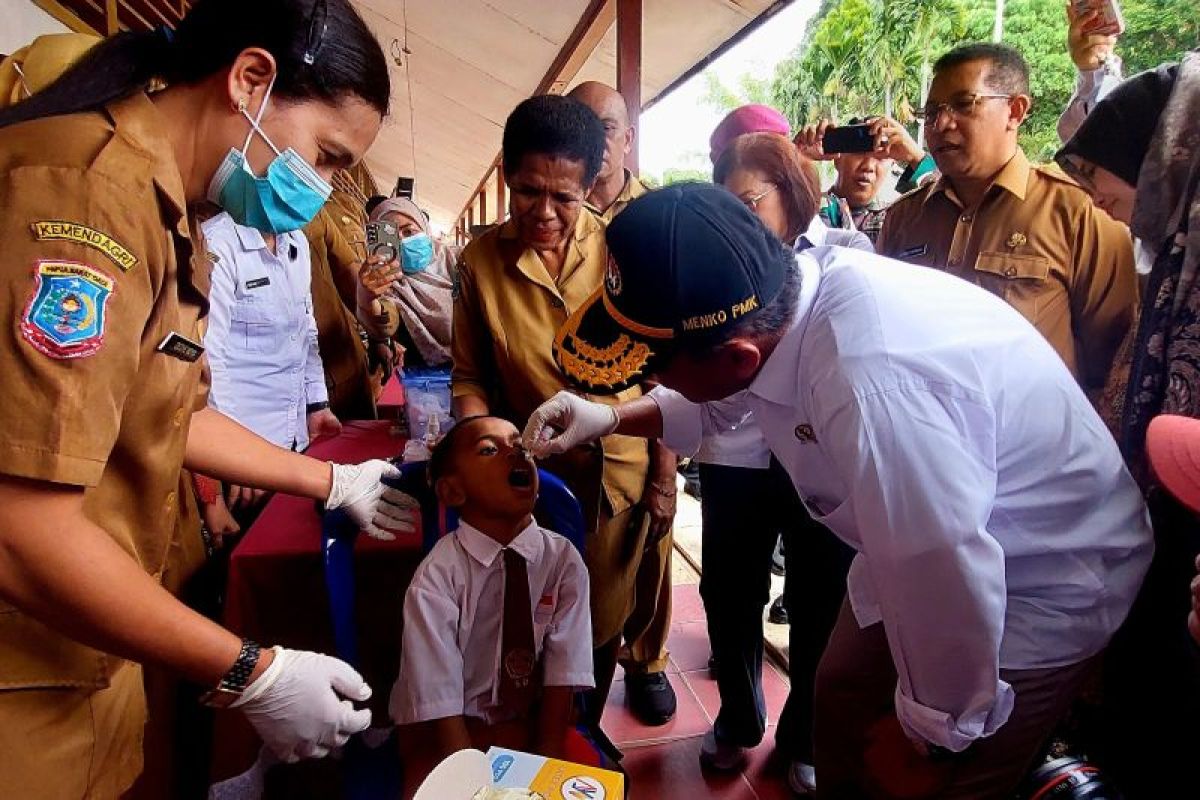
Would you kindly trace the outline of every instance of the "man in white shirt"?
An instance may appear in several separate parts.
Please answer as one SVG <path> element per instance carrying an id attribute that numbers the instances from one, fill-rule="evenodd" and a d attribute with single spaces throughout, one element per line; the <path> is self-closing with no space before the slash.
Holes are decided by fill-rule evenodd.
<path id="1" fill-rule="evenodd" d="M 312 309 L 310 248 L 302 232 L 296 231 L 272 236 L 235 223 L 225 212 L 203 223 L 206 246 L 213 265 L 209 318 L 204 340 L 212 375 L 209 405 L 279 446 L 303 451 L 314 436 L 337 434 L 342 426 L 329 409 L 323 366 L 317 343 L 317 329 Z"/>
<path id="2" fill-rule="evenodd" d="M 817 674 L 815 723 L 816 771 L 824 798 L 861 798 L 873 783 L 895 793 L 924 782 L 941 798 L 1006 798 L 1015 789 L 1092 664 L 1127 614 L 1151 558 L 1152 538 L 1142 498 L 1109 433 L 1061 361 L 1041 336 L 1002 300 L 951 276 L 840 248 L 816 248 L 792 257 L 735 198 L 708 186 L 678 186 L 655 192 L 631 204 L 606 232 L 611 257 L 606 286 L 557 333 L 556 355 L 565 370 L 584 387 L 599 379 L 618 387 L 653 370 L 664 388 L 614 410 L 562 392 L 533 414 L 524 436 L 538 456 L 613 432 L 661 438 L 678 452 L 689 453 L 730 415 L 711 414 L 704 404 L 739 392 L 814 517 L 858 551 L 848 576 L 847 600 Z"/>

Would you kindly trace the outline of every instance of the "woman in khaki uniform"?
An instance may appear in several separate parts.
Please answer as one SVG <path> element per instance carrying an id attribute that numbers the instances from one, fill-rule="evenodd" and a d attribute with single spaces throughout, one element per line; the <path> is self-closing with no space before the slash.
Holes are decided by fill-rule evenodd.
<path id="1" fill-rule="evenodd" d="M 177 31 L 121 34 L 94 48 L 75 68 L 34 96 L 0 113 L 0 316 L 12 321 L 0 331 L 0 400 L 10 412 L 0 424 L 0 797 L 112 798 L 127 790 L 142 767 L 143 691 L 140 663 L 155 663 L 210 687 L 209 704 L 240 707 L 271 749 L 284 759 L 323 755 L 369 723 L 370 713 L 351 706 L 371 693 L 354 670 L 336 659 L 243 641 L 178 602 L 160 585 L 176 520 L 181 465 L 240 484 L 308 496 L 345 509 L 371 533 L 405 526 L 407 515 L 387 499 L 378 478 L 395 472 L 386 462 L 332 466 L 272 446 L 204 406 L 199 325 L 206 307 L 207 265 L 194 241 L 188 210 L 209 198 L 239 218 L 272 231 L 297 229 L 315 214 L 332 171 L 361 157 L 378 130 L 390 96 L 386 59 L 347 0 L 198 0 Z M 149 96 L 145 88 L 156 78 L 168 88 Z"/>
<path id="2" fill-rule="evenodd" d="M 603 222 L 582 206 L 603 158 L 604 132 L 598 117 L 578 101 L 558 96 L 539 96 L 522 102 L 507 119 L 504 136 L 504 170 L 511 197 L 509 221 L 486 232 L 464 249 L 456 277 L 452 346 L 452 392 L 456 418 L 488 413 L 501 414 L 521 426 L 540 404 L 571 384 L 552 358 L 554 331 L 601 286 L 608 261 Z M 582 505 L 588 529 L 585 557 L 592 585 L 591 608 L 596 688 L 588 701 L 589 722 L 598 722 L 614 675 L 622 634 L 633 642 L 653 620 L 635 620 L 643 630 L 629 626 L 644 568 L 657 581 L 656 563 L 650 515 L 642 500 L 649 494 L 674 492 L 674 457 L 651 468 L 647 443 L 627 437 L 606 437 L 600 445 L 577 448 L 544 465 L 567 483 Z M 636 387 L 604 401 L 617 402 L 641 395 Z"/>

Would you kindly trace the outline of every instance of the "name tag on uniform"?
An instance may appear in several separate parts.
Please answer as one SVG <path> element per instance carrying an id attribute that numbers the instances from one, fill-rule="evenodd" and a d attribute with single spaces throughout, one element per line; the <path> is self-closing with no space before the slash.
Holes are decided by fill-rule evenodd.
<path id="1" fill-rule="evenodd" d="M 156 350 L 189 363 L 196 362 L 204 352 L 203 346 L 176 332 L 172 332 L 159 344 Z"/>
<path id="2" fill-rule="evenodd" d="M 247 290 L 251 290 L 269 285 L 270 281 L 269 277 L 262 277 L 257 279 L 251 280 L 246 282 L 245 287 Z"/>
<path id="3" fill-rule="evenodd" d="M 905 259 L 918 257 L 926 255 L 928 251 L 928 247 L 927 243 L 922 245 L 907 249 L 898 254 L 898 259 Z"/>

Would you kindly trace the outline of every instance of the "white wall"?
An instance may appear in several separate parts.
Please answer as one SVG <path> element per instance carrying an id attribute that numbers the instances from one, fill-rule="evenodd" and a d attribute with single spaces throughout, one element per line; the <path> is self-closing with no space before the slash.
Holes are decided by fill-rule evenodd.
<path id="1" fill-rule="evenodd" d="M 24 46 L 38 36 L 48 33 L 70 32 L 68 28 L 41 9 L 30 0 L 0 0 L 0 53 L 9 54 Z"/>

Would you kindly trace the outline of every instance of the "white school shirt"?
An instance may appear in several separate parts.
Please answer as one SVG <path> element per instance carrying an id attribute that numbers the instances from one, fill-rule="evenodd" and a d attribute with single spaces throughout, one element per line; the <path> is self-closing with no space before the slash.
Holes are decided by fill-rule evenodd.
<path id="1" fill-rule="evenodd" d="M 454 534 L 441 538 L 419 567 L 406 593 L 400 673 L 391 693 L 389 711 L 397 725 L 457 716 L 477 717 L 489 724 L 506 721 L 498 704 L 505 578 L 501 544 L 464 522 Z M 594 687 L 588 573 L 580 555 L 570 541 L 533 523 L 514 539 L 510 546 L 526 560 L 534 622 L 535 643 L 544 686 Z"/>
<path id="2" fill-rule="evenodd" d="M 211 371 L 211 387 L 207 404 L 278 446 L 303 450 L 309 442 L 306 405 L 328 401 L 311 296 L 311 258 L 309 244 L 300 230 L 277 235 L 275 253 L 270 252 L 260 231 L 236 224 L 226 212 L 203 223 L 204 242 L 212 260 L 210 308 L 204 342 Z"/>
<path id="3" fill-rule="evenodd" d="M 724 466 L 757 469 L 769 469 L 771 453 L 766 441 L 754 420 L 753 414 L 747 410 L 743 401 L 736 396 L 726 401 L 710 404 L 710 414 L 721 422 L 711 434 L 705 436 L 695 456 L 696 462 Z M 829 228 L 818 215 L 814 215 L 807 229 L 794 243 L 794 252 L 801 252 L 809 248 L 833 245 L 874 253 L 874 247 L 868 236 L 856 230 Z M 724 408 L 718 410 L 716 407 L 723 404 Z"/>
<path id="4" fill-rule="evenodd" d="M 1057 354 L 1022 316 L 989 292 L 942 272 L 841 248 L 817 248 L 798 255 L 801 283 L 798 316 L 743 397 L 813 516 L 858 551 L 847 580 L 848 597 L 861 627 L 883 621 L 898 676 L 895 711 L 910 736 L 957 751 L 1000 727 L 1012 712 L 1013 692 L 998 670 L 1048 668 L 1077 663 L 1099 652 L 1125 618 L 1150 562 L 1153 546 L 1149 519 L 1139 490 L 1123 464 L 1115 442 Z M 650 394 L 662 409 L 666 446 L 690 454 L 713 423 L 705 408 L 661 387 Z"/>

